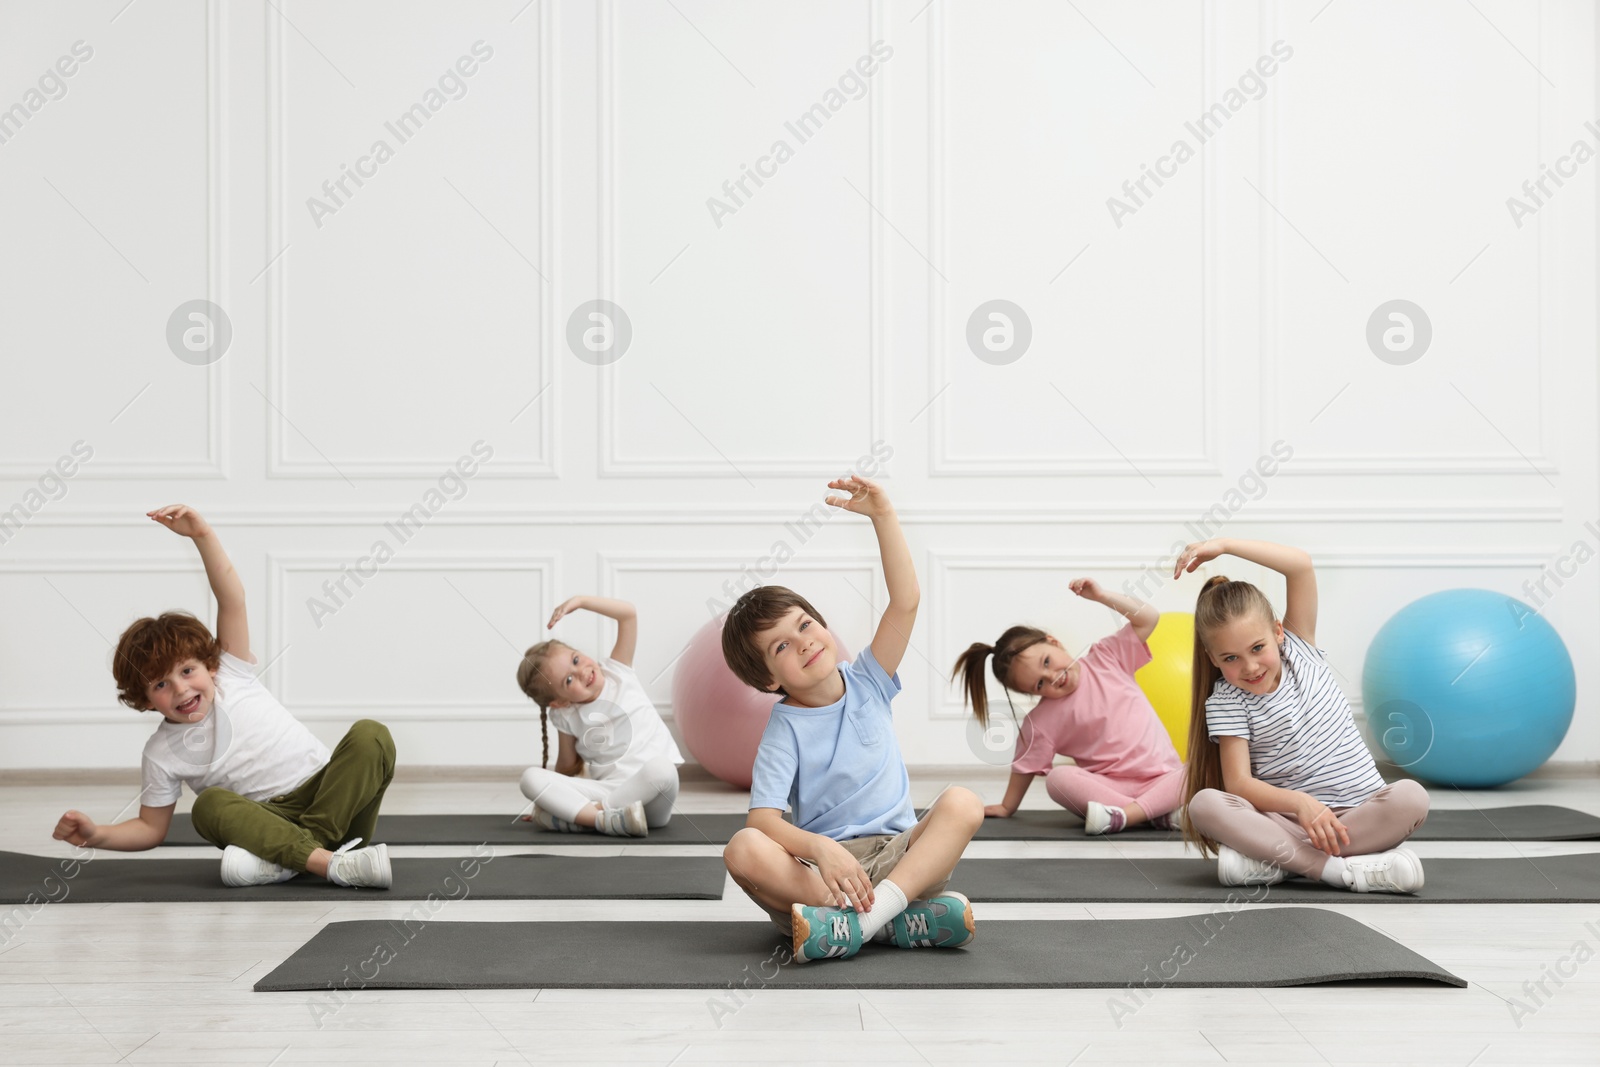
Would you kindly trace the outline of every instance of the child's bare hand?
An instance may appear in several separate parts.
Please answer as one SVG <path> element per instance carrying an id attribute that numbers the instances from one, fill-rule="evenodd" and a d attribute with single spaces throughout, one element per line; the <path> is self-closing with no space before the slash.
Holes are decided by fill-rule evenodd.
<path id="1" fill-rule="evenodd" d="M 850 493 L 849 498 L 825 497 L 825 503 L 872 518 L 890 513 L 892 509 L 886 493 L 878 483 L 853 475 L 829 481 L 828 488 Z"/>
<path id="2" fill-rule="evenodd" d="M 830 895 L 828 905 L 836 907 L 844 907 L 847 900 L 858 912 L 870 911 L 874 900 L 873 887 L 863 867 L 849 851 L 836 842 L 828 840 L 814 860 Z"/>
<path id="3" fill-rule="evenodd" d="M 54 839 L 66 841 L 72 845 L 81 847 L 86 846 L 97 829 L 96 823 L 86 815 L 75 810 L 70 810 L 61 817 L 52 835 Z"/>
<path id="4" fill-rule="evenodd" d="M 547 629 L 553 628 L 556 623 L 567 614 L 573 611 L 581 609 L 585 598 L 581 596 L 574 596 L 566 600 L 556 607 L 549 621 Z"/>
<path id="5" fill-rule="evenodd" d="M 167 506 L 148 512 L 147 516 L 182 536 L 193 539 L 210 534 L 213 530 L 199 513 L 189 506 L 179 504 Z"/>
<path id="6" fill-rule="evenodd" d="M 1012 813 L 1006 809 L 1003 804 L 992 804 L 986 806 L 984 810 L 984 814 L 986 818 L 1008 818 Z"/>
<path id="7" fill-rule="evenodd" d="M 1307 795 L 1304 802 L 1296 813 L 1298 821 L 1309 837 L 1312 846 L 1331 855 L 1341 855 L 1341 845 L 1349 846 L 1349 831 L 1329 808 Z"/>
<path id="8" fill-rule="evenodd" d="M 1174 580 L 1186 572 L 1192 572 L 1196 567 L 1226 553 L 1222 542 L 1219 538 L 1193 543 L 1186 546 L 1175 563 Z"/>
<path id="9" fill-rule="evenodd" d="M 1090 578 L 1081 578 L 1072 581 L 1069 585 L 1072 592 L 1080 597 L 1098 602 L 1103 598 L 1103 591 L 1096 581 Z"/>

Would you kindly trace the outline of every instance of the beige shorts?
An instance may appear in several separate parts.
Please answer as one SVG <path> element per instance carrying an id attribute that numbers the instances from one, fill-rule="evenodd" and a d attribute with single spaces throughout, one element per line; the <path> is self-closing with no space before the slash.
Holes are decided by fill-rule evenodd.
<path id="1" fill-rule="evenodd" d="M 890 873 L 905 855 L 909 847 L 914 827 L 895 835 L 873 835 L 838 842 L 861 864 L 870 882 L 875 886 Z M 786 910 L 780 913 L 762 905 L 777 926 L 792 937 L 792 914 Z M 947 878 L 924 891 L 924 897 L 932 897 L 944 891 L 949 882 Z M 816 865 L 810 861 L 796 858 L 796 862 L 815 869 Z"/>

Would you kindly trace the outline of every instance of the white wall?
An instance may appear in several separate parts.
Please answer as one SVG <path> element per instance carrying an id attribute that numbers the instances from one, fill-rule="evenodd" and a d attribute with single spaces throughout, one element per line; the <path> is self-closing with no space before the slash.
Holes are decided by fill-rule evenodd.
<path id="1" fill-rule="evenodd" d="M 1594 12 L 1582 2 L 1216 4 L 571 2 L 425 4 L 109 1 L 76 5 L 0 4 L 0 107 L 11 107 L 79 40 L 94 52 L 0 144 L 5 221 L 0 506 L 31 512 L 0 550 L 0 767 L 133 766 L 152 722 L 114 704 L 108 644 L 132 618 L 173 606 L 211 615 L 193 550 L 141 516 L 159 503 L 192 502 L 217 525 L 247 584 L 254 645 L 278 696 L 326 739 L 366 714 L 391 722 L 407 762 L 506 764 L 537 758 L 536 720 L 512 673 L 559 597 L 593 590 L 639 603 L 639 668 L 670 715 L 670 661 L 731 583 L 784 542 L 797 554 L 773 576 L 811 595 L 852 649 L 867 641 L 883 593 L 869 524 L 844 515 L 804 542 L 787 527 L 878 442 L 926 593 L 895 714 L 909 762 L 970 763 L 959 696 L 943 680 L 958 650 L 1019 620 L 1049 625 L 1079 650 L 1115 620 L 1066 592 L 1070 577 L 1137 582 L 1214 505 L 1234 513 L 1224 532 L 1305 545 L 1321 562 L 1320 634 L 1357 701 L 1365 645 L 1395 609 L 1434 589 L 1479 585 L 1516 595 L 1579 539 L 1597 545 L 1594 163 L 1516 225 L 1506 201 L 1580 139 L 1597 144 Z M 1598 572 L 1587 564 L 1544 607 L 1578 663 L 1579 715 L 1557 759 L 1600 760 Z M 1380 362 L 1364 338 L 1372 310 L 1397 297 L 1420 304 L 1432 321 L 1432 347 L 1410 366 Z M 232 347 L 208 367 L 179 361 L 164 335 L 174 308 L 205 297 L 227 311 Z M 594 298 L 624 307 L 634 334 L 621 359 L 597 368 L 568 349 L 568 316 Z M 1025 309 L 1033 342 L 1015 363 L 992 365 L 967 348 L 968 316 L 994 298 Z M 386 528 L 478 442 L 494 456 L 406 542 Z M 386 129 L 480 41 L 493 52 L 405 143 Z M 1220 130 L 1137 204 L 1121 192 L 1219 102 Z M 382 539 L 395 555 L 331 614 L 315 619 L 306 601 Z M 306 204 L 381 138 L 394 154 L 319 217 Z M 54 500 L 26 494 L 77 441 L 94 451 Z M 1280 440 L 1294 454 L 1251 500 L 1225 495 Z M 1280 40 L 1291 50 L 1251 99 L 1226 95 Z M 748 166 L 771 174 L 717 217 L 707 202 Z M 1189 610 L 1199 579 L 1145 584 L 1163 609 Z M 576 617 L 557 632 L 594 653 L 610 647 L 597 619 Z M 860 99 L 827 95 L 862 57 L 878 59 Z M 785 124 L 830 101 L 838 107 L 804 144 Z M 763 163 L 781 138 L 793 157 Z"/>

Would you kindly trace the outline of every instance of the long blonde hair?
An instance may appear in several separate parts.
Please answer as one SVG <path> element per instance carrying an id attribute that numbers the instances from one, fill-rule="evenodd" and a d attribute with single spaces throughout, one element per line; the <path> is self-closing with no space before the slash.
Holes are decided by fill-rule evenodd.
<path id="1" fill-rule="evenodd" d="M 1210 739 L 1206 718 L 1205 703 L 1221 673 L 1210 659 L 1205 642 L 1206 636 L 1238 618 L 1256 616 L 1272 621 L 1276 618 L 1269 600 L 1256 586 L 1219 575 L 1209 579 L 1198 594 L 1194 616 L 1194 642 L 1192 672 L 1191 710 L 1183 802 L 1185 806 L 1203 789 L 1224 790 L 1219 746 Z M 1217 851 L 1217 842 L 1198 833 L 1190 820 L 1184 819 L 1184 837 L 1186 842 L 1197 846 L 1204 857 Z"/>

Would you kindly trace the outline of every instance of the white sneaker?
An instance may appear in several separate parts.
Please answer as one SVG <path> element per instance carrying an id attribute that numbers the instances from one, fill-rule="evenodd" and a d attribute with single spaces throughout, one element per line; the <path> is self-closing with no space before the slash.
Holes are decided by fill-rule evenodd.
<path id="1" fill-rule="evenodd" d="M 298 876 L 301 872 L 268 861 L 236 845 L 229 845 L 223 849 L 220 872 L 223 884 L 232 887 L 242 887 L 280 883 Z"/>
<path id="2" fill-rule="evenodd" d="M 1286 874 L 1282 867 L 1263 861 L 1254 860 L 1227 846 L 1219 844 L 1218 861 L 1217 867 L 1219 882 L 1224 885 L 1237 886 L 1272 885 L 1284 881 Z"/>
<path id="3" fill-rule="evenodd" d="M 1349 888 L 1358 893 L 1381 892 L 1410 894 L 1420 890 L 1425 883 L 1422 862 L 1410 849 L 1402 847 L 1384 853 L 1346 858 L 1346 873 L 1351 880 Z"/>
<path id="4" fill-rule="evenodd" d="M 595 830 L 603 834 L 615 836 L 643 837 L 648 835 L 648 826 L 642 802 L 636 801 L 622 808 L 603 808 L 598 814 L 595 825 Z"/>
<path id="5" fill-rule="evenodd" d="M 335 851 L 329 861 L 328 878 L 341 886 L 389 889 L 392 883 L 392 869 L 385 844 L 356 849 L 361 838 L 356 838 Z"/>
<path id="6" fill-rule="evenodd" d="M 1105 805 L 1098 802 L 1088 801 L 1085 818 L 1085 834 L 1090 835 L 1100 835 L 1120 832 L 1126 825 L 1127 816 L 1123 808 Z"/>
<path id="7" fill-rule="evenodd" d="M 576 833 L 583 832 L 586 828 L 571 822 L 556 817 L 534 804 L 531 814 L 531 821 L 545 830 L 549 831 L 567 833 Z"/>

